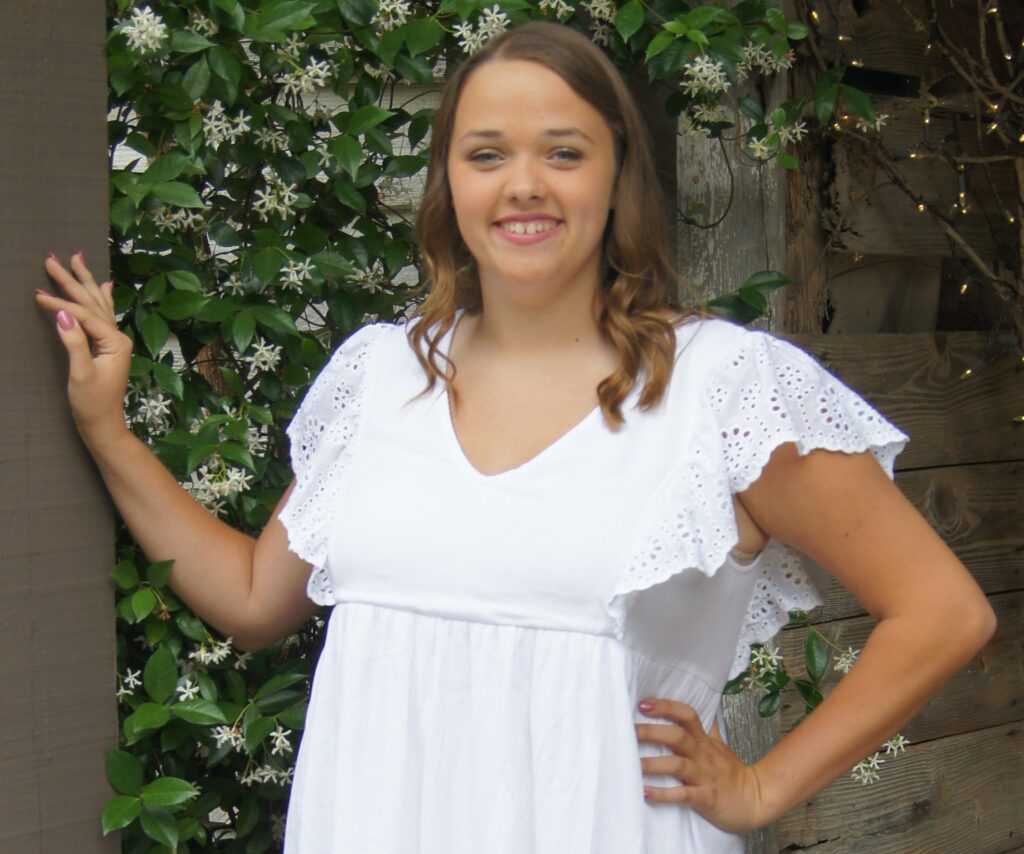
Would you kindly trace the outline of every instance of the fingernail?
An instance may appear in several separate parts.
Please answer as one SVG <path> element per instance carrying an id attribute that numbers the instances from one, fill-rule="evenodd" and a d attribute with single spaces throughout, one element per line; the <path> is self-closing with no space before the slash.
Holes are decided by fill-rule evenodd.
<path id="1" fill-rule="evenodd" d="M 35 290 L 37 294 L 47 295 L 48 296 L 52 295 L 50 292 L 44 289 L 40 288 L 36 288 Z"/>
<path id="2" fill-rule="evenodd" d="M 50 252 L 47 257 L 50 259 L 55 261 L 59 261 L 59 260 L 56 254 L 52 252 Z"/>
<path id="3" fill-rule="evenodd" d="M 651 791 L 648 787 L 644 787 L 643 791 L 643 795 L 645 800 L 649 799 L 651 796 Z"/>
<path id="4" fill-rule="evenodd" d="M 82 250 L 78 250 L 77 254 L 78 254 L 80 260 L 84 265 L 85 261 L 85 258 L 84 253 Z"/>
<path id="5" fill-rule="evenodd" d="M 653 710 L 655 705 L 653 701 L 648 699 L 643 699 L 645 700 L 640 701 L 638 705 L 639 710 L 643 712 L 649 712 Z"/>
<path id="6" fill-rule="evenodd" d="M 74 317 L 64 310 L 60 310 L 57 314 L 58 325 L 65 330 L 69 330 L 75 327 L 75 321 Z"/>

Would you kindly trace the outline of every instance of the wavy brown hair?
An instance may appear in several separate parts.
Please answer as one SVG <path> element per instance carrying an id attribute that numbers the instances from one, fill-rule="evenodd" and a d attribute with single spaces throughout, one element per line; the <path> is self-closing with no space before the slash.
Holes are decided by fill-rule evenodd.
<path id="1" fill-rule="evenodd" d="M 677 276 L 669 259 L 664 205 L 652 158 L 648 133 L 634 100 L 615 66 L 589 38 L 565 25 L 529 21 L 494 38 L 455 70 L 445 87 L 433 125 L 426 186 L 415 226 L 428 293 L 408 330 L 408 338 L 428 378 L 426 392 L 440 379 L 451 393 L 456 370 L 439 345 L 455 323 L 457 309 L 477 314 L 483 307 L 475 262 L 459 234 L 448 181 L 447 164 L 456 109 L 466 79 L 483 64 L 501 60 L 527 60 L 551 69 L 605 118 L 614 139 L 617 175 L 603 248 L 604 268 L 598 324 L 601 333 L 620 355 L 619 366 L 596 387 L 604 419 L 615 428 L 623 422 L 622 403 L 642 376 L 639 406 L 645 410 L 659 403 L 671 376 L 675 352 L 675 324 L 688 313 L 679 308 L 675 291 Z"/>

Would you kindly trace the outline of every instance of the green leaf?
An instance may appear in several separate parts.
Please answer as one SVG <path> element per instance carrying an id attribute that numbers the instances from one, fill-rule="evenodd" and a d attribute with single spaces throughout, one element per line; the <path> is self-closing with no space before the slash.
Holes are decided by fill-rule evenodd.
<path id="1" fill-rule="evenodd" d="M 169 777 L 160 777 L 143 787 L 142 792 L 142 800 L 145 805 L 159 807 L 176 805 L 187 801 L 199 795 L 199 790 L 185 779 Z"/>
<path id="2" fill-rule="evenodd" d="M 185 208 L 204 208 L 205 206 L 195 189 L 186 183 L 174 181 L 170 181 L 156 184 L 151 187 L 152 194 L 167 204 Z"/>
<path id="3" fill-rule="evenodd" d="M 173 270 L 166 273 L 167 278 L 175 289 L 188 291 L 196 293 L 202 293 L 202 286 L 198 276 L 193 273 L 186 270 Z"/>
<path id="4" fill-rule="evenodd" d="M 758 702 L 758 712 L 761 717 L 769 717 L 777 713 L 781 704 L 781 695 L 777 692 L 769 692 Z"/>
<path id="5" fill-rule="evenodd" d="M 277 716 L 278 722 L 285 727 L 294 730 L 301 730 L 304 726 L 307 709 L 307 704 L 303 702 L 294 704 L 283 710 Z"/>
<path id="6" fill-rule="evenodd" d="M 745 690 L 746 681 L 750 674 L 750 670 L 745 670 L 732 679 L 726 682 L 722 692 L 725 695 L 733 695 L 741 693 Z"/>
<path id="7" fill-rule="evenodd" d="M 809 35 L 810 29 L 806 23 L 799 21 L 792 21 L 787 23 L 786 30 L 786 34 L 787 38 L 794 41 L 804 39 Z"/>
<path id="8" fill-rule="evenodd" d="M 353 136 L 368 129 L 373 128 L 396 114 L 392 111 L 384 109 L 375 105 L 368 105 L 359 108 L 352 114 L 346 127 L 346 133 Z"/>
<path id="9" fill-rule="evenodd" d="M 154 702 L 163 703 L 173 694 L 179 675 L 175 657 L 167 647 L 160 647 L 149 658 L 144 668 L 143 677 L 143 683 L 147 692 Z"/>
<path id="10" fill-rule="evenodd" d="M 188 164 L 189 158 L 180 151 L 172 151 L 157 158 L 145 171 L 139 179 L 143 182 L 150 185 L 172 181 L 179 176 Z"/>
<path id="11" fill-rule="evenodd" d="M 822 701 L 823 697 L 819 689 L 814 685 L 804 680 L 795 680 L 794 684 L 808 708 L 812 710 L 818 706 Z"/>
<path id="12" fill-rule="evenodd" d="M 778 156 L 778 160 L 780 165 L 787 169 L 796 169 L 798 166 L 798 161 L 795 155 L 788 153 L 780 153 Z"/>
<path id="13" fill-rule="evenodd" d="M 642 4 L 637 0 L 631 0 L 618 10 L 615 19 L 615 28 L 624 41 L 628 41 L 630 37 L 638 31 L 644 22 L 645 12 Z"/>
<path id="14" fill-rule="evenodd" d="M 203 55 L 188 69 L 181 84 L 193 100 L 200 100 L 205 93 L 210 83 L 211 77 L 211 71 L 207 58 Z"/>
<path id="15" fill-rule="evenodd" d="M 126 744 L 130 745 L 135 743 L 144 736 L 161 728 L 170 720 L 170 713 L 165 705 L 149 702 L 142 704 L 126 718 L 123 724 L 123 731 Z"/>
<path id="16" fill-rule="evenodd" d="M 206 56 L 214 76 L 223 83 L 225 91 L 225 100 L 228 105 L 233 105 L 237 98 L 243 69 L 241 62 L 225 47 L 219 45 L 209 49 Z"/>
<path id="17" fill-rule="evenodd" d="M 176 820 L 170 812 L 165 809 L 157 807 L 144 807 L 140 817 L 142 827 L 147 836 L 158 843 L 167 847 L 173 851 L 177 848 L 179 837 Z"/>
<path id="18" fill-rule="evenodd" d="M 174 370 L 171 366 L 160 362 L 154 362 L 152 366 L 152 372 L 158 386 L 176 397 L 180 400 L 184 397 L 184 386 L 182 378 Z"/>
<path id="19" fill-rule="evenodd" d="M 159 619 L 151 614 L 144 622 L 143 629 L 146 640 L 150 647 L 154 647 L 165 638 L 168 632 L 168 621 Z"/>
<path id="20" fill-rule="evenodd" d="M 230 338 L 238 353 L 244 353 L 251 342 L 255 333 L 256 325 L 255 314 L 249 309 L 243 309 L 231 318 L 230 325 Z"/>
<path id="21" fill-rule="evenodd" d="M 250 452 L 243 446 L 234 442 L 223 442 L 218 445 L 218 450 L 220 454 L 225 460 L 243 465 L 251 471 L 256 472 L 256 467 L 255 462 Z"/>
<path id="22" fill-rule="evenodd" d="M 156 595 L 150 588 L 141 588 L 131 595 L 131 609 L 137 623 L 142 620 L 156 607 L 158 601 Z"/>
<path id="23" fill-rule="evenodd" d="M 764 113 L 760 103 L 751 96 L 742 96 L 738 101 L 738 105 L 742 114 L 743 114 L 757 122 L 763 122 L 764 118 Z"/>
<path id="24" fill-rule="evenodd" d="M 151 563 L 147 569 L 147 580 L 153 587 L 162 587 L 166 586 L 169 580 L 174 561 L 174 559 Z"/>
<path id="25" fill-rule="evenodd" d="M 260 699 L 297 683 L 302 682 L 307 679 L 306 675 L 299 673 L 288 673 L 274 676 L 261 686 L 254 696 L 254 699 Z"/>
<path id="26" fill-rule="evenodd" d="M 309 15 L 315 4 L 289 0 L 275 4 L 267 8 L 267 3 L 261 12 L 253 16 L 253 23 L 249 26 L 252 37 L 258 41 L 284 41 L 289 31 L 311 27 L 317 22 Z"/>
<path id="27" fill-rule="evenodd" d="M 328 144 L 331 154 L 349 175 L 354 178 L 363 159 L 363 149 L 359 142 L 351 136 L 346 134 L 334 137 Z"/>
<path id="28" fill-rule="evenodd" d="M 200 619 L 188 611 L 183 610 L 177 612 L 174 616 L 175 622 L 179 629 L 184 635 L 197 642 L 201 642 L 205 640 L 208 634 L 207 630 Z"/>
<path id="29" fill-rule="evenodd" d="M 198 52 L 214 45 L 214 42 L 199 34 L 188 30 L 176 30 L 172 30 L 171 39 L 171 51 L 179 53 L 186 54 Z"/>
<path id="30" fill-rule="evenodd" d="M 158 357 L 169 334 L 169 328 L 165 320 L 157 312 L 150 312 L 141 323 L 140 330 L 147 349 L 153 357 Z"/>
<path id="31" fill-rule="evenodd" d="M 270 305 L 253 305 L 252 310 L 258 323 L 269 330 L 287 335 L 299 335 L 292 316 L 278 307 Z"/>
<path id="32" fill-rule="evenodd" d="M 221 709 L 214 703 L 205 699 L 196 698 L 175 703 L 170 707 L 170 711 L 173 716 L 190 723 L 203 725 L 220 724 L 227 724 L 228 720 Z"/>
<path id="33" fill-rule="evenodd" d="M 258 281 L 264 285 L 270 284 L 275 279 L 287 260 L 283 252 L 275 248 L 266 248 L 258 252 L 252 259 L 252 270 Z"/>
<path id="34" fill-rule="evenodd" d="M 779 271 L 771 270 L 765 270 L 754 273 L 743 283 L 742 288 L 757 288 L 763 293 L 767 293 L 778 288 L 790 283 L 791 279 Z"/>
<path id="35" fill-rule="evenodd" d="M 143 768 L 141 763 L 133 754 L 122 750 L 112 749 L 107 751 L 107 777 L 110 783 L 117 792 L 127 795 L 138 795 L 142 788 L 143 782 Z"/>
<path id="36" fill-rule="evenodd" d="M 206 304 L 208 298 L 202 294 L 184 290 L 172 290 L 164 295 L 159 304 L 159 313 L 172 320 L 185 320 L 194 314 Z"/>
<path id="37" fill-rule="evenodd" d="M 869 121 L 875 120 L 875 112 L 874 105 L 870 96 L 861 90 L 845 84 L 843 84 L 839 87 L 845 101 L 853 112 Z"/>
<path id="38" fill-rule="evenodd" d="M 273 717 L 258 717 L 247 723 L 244 727 L 245 744 L 247 752 L 251 754 L 268 735 L 276 729 L 277 725 Z"/>
<path id="39" fill-rule="evenodd" d="M 686 38 L 694 43 L 705 47 L 709 45 L 709 41 L 708 38 L 702 30 L 691 29 L 686 32 Z"/>
<path id="40" fill-rule="evenodd" d="M 645 61 L 649 61 L 667 48 L 676 40 L 674 35 L 670 31 L 662 30 L 650 42 L 646 50 L 645 57 Z"/>
<path id="41" fill-rule="evenodd" d="M 123 590 L 129 590 L 135 587 L 139 582 L 139 578 L 138 573 L 133 561 L 129 560 L 123 560 L 114 566 L 110 573 L 111 577 L 119 588 Z"/>
<path id="42" fill-rule="evenodd" d="M 217 450 L 217 445 L 213 443 L 205 443 L 192 448 L 189 452 L 186 465 L 186 470 L 189 474 L 194 470 Z"/>
<path id="43" fill-rule="evenodd" d="M 107 802 L 102 814 L 102 828 L 104 836 L 112 831 L 121 829 L 127 826 L 140 814 L 142 805 L 140 800 L 136 797 L 125 795 L 117 795 Z"/>
<path id="44" fill-rule="evenodd" d="M 822 634 L 814 629 L 810 629 L 805 642 L 805 657 L 808 674 L 815 683 L 819 682 L 826 671 L 829 659 L 829 649 L 826 641 Z"/>
<path id="45" fill-rule="evenodd" d="M 433 48 L 440 42 L 444 31 L 437 21 L 433 18 L 410 21 L 405 27 L 405 38 L 410 54 L 414 57 Z"/>
<path id="46" fill-rule="evenodd" d="M 786 31 L 787 27 L 787 22 L 784 14 L 778 7 L 768 7 L 765 12 L 765 22 L 776 32 L 782 33 Z"/>
<path id="47" fill-rule="evenodd" d="M 399 155 L 390 159 L 385 167 L 383 174 L 387 176 L 398 177 L 408 177 L 416 174 L 422 170 L 427 164 L 426 158 L 420 155 Z"/>

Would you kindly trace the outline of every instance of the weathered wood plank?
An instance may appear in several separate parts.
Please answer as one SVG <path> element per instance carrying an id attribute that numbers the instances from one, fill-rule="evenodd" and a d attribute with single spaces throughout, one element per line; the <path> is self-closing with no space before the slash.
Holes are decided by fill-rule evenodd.
<path id="1" fill-rule="evenodd" d="M 808 803 L 787 815 L 777 825 L 780 850 L 808 850 L 823 854 L 993 854 L 1012 848 L 1024 835 L 1024 728 L 1018 722 L 908 747 L 906 753 L 884 764 L 880 783 L 864 788 L 846 774 Z"/>
<path id="2" fill-rule="evenodd" d="M 933 332 L 936 328 L 941 278 L 940 259 L 873 256 L 861 258 L 843 253 L 830 253 L 828 260 L 828 292 L 832 307 L 832 320 L 827 333 L 831 335 L 879 333 Z"/>
<path id="3" fill-rule="evenodd" d="M 1024 589 L 1024 463 L 1017 462 L 918 470 L 898 473 L 896 479 L 898 486 L 963 562 L 986 593 L 991 594 Z M 863 608 L 844 587 L 834 580 L 829 590 L 827 604 L 814 613 L 817 620 L 831 620 L 862 614 Z"/>
<path id="4" fill-rule="evenodd" d="M 1024 591 L 991 596 L 990 600 L 999 622 L 996 634 L 967 667 L 957 673 L 901 731 L 914 744 L 1022 720 L 1024 715 Z M 841 648 L 862 648 L 875 624 L 871 617 L 855 617 L 826 623 L 815 620 L 815 626 Z M 789 666 L 798 672 L 802 671 L 803 651 L 807 630 L 802 627 L 782 631 L 781 648 Z M 781 733 L 792 730 L 804 707 L 796 691 L 784 693 L 779 722 Z M 823 681 L 826 692 L 839 680 L 839 675 L 830 669 Z"/>
<path id="5" fill-rule="evenodd" d="M 891 178 L 877 167 L 860 146 L 850 142 L 834 145 L 835 180 L 832 185 L 830 246 L 835 250 L 873 255 L 942 256 L 949 254 L 949 237 L 930 215 L 918 211 L 916 202 L 892 182 Z M 957 218 L 957 231 L 983 259 L 995 258 L 995 242 L 985 213 L 976 206 Z M 937 181 L 932 184 L 922 183 L 918 190 L 927 203 L 932 204 L 945 215 L 958 199 L 958 183 L 952 170 L 947 175 L 933 165 L 927 169 Z"/>
<path id="6" fill-rule="evenodd" d="M 1014 348 L 984 332 L 922 334 L 834 336 L 787 336 L 832 369 L 911 436 L 911 442 L 896 463 L 899 469 L 1024 459 L 1024 429 L 1012 419 L 1021 414 L 1024 403 L 1024 366 Z"/>

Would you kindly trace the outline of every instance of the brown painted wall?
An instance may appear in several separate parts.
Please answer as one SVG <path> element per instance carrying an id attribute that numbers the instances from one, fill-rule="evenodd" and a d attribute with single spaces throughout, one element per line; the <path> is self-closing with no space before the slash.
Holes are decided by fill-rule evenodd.
<path id="1" fill-rule="evenodd" d="M 116 740 L 114 625 L 110 584 L 105 574 L 113 562 L 113 527 L 110 507 L 89 460 L 74 431 L 64 397 L 66 360 L 49 318 L 36 308 L 32 295 L 35 286 L 49 287 L 41 263 L 48 250 L 64 258 L 82 248 L 97 274 L 105 272 L 107 217 L 104 36 L 104 4 L 98 0 L 40 0 L 30 3 L 0 2 L 0 244 L 3 261 L 0 302 L 0 529 L 0 850 L 7 854 L 116 851 L 118 839 L 100 837 L 100 813 L 110 793 L 104 775 L 105 750 Z"/>

